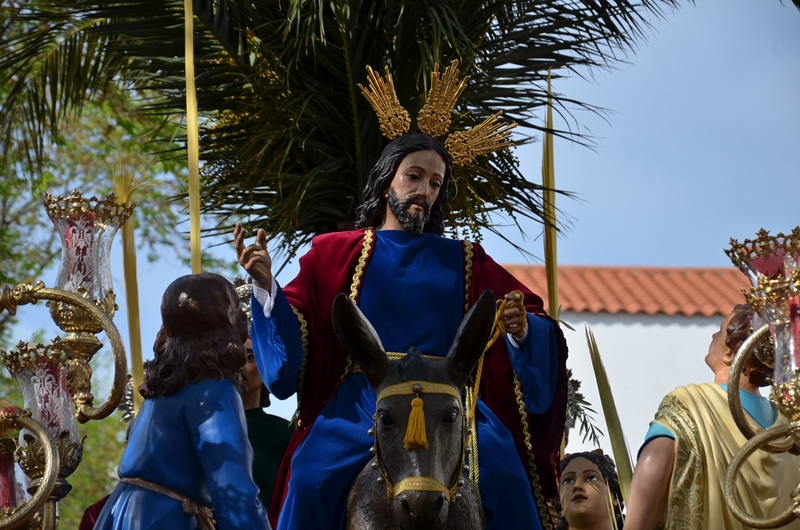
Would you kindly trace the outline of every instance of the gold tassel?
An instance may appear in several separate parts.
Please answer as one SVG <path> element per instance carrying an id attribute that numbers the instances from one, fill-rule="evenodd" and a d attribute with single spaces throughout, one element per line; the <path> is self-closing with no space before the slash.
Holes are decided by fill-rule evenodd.
<path id="1" fill-rule="evenodd" d="M 411 402 L 412 409 L 409 418 L 407 430 L 404 440 L 404 447 L 406 450 L 421 449 L 428 449 L 428 443 L 426 435 L 425 418 L 423 408 L 423 400 L 417 396 Z"/>

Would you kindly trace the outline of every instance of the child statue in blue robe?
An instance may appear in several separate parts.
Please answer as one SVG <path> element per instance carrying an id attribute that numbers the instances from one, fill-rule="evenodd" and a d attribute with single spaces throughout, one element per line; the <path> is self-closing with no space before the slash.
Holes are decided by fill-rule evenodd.
<path id="1" fill-rule="evenodd" d="M 100 515 L 95 527 L 100 530 L 191 529 L 271 529 L 252 476 L 253 453 L 248 440 L 242 399 L 239 392 L 240 371 L 246 360 L 243 341 L 247 339 L 247 320 L 240 308 L 238 296 L 232 284 L 220 275 L 205 273 L 180 277 L 168 287 L 162 299 L 161 309 L 163 324 L 155 343 L 155 358 L 145 366 L 145 383 L 138 388 L 145 400 L 133 423 L 131 435 L 119 468 L 120 481 Z"/>

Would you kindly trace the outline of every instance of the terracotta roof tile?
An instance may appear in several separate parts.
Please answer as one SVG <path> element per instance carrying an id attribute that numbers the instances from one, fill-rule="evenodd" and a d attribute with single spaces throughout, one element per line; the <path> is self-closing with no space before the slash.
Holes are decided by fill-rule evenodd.
<path id="1" fill-rule="evenodd" d="M 745 302 L 740 289 L 749 288 L 749 282 L 739 270 L 734 268 L 619 267 L 583 266 L 560 266 L 558 279 L 560 302 L 563 311 L 596 313 L 657 314 L 695 316 L 727 315 L 735 304 Z M 511 265 L 506 267 L 515 277 L 547 301 L 545 266 Z"/>

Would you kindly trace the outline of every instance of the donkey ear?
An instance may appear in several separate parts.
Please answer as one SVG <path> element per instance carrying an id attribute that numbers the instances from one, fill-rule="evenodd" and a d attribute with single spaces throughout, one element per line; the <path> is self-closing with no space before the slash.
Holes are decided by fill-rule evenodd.
<path id="1" fill-rule="evenodd" d="M 333 320 L 333 326 L 337 336 L 348 354 L 352 356 L 361 368 L 368 382 L 375 388 L 382 382 L 388 370 L 389 364 L 389 359 L 375 330 L 354 302 L 346 294 L 340 293 L 334 300 L 332 316 Z"/>
<path id="2" fill-rule="evenodd" d="M 470 374 L 482 355 L 486 345 L 490 339 L 496 312 L 496 305 L 493 291 L 486 289 L 463 319 L 446 359 L 447 369 L 456 384 L 461 388 L 465 384 Z"/>

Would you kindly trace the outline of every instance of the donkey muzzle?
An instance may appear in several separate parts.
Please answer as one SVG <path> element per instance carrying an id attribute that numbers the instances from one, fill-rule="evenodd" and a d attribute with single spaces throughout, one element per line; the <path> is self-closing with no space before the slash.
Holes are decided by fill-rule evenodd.
<path id="1" fill-rule="evenodd" d="M 441 530 L 446 525 L 449 508 L 449 504 L 444 493 L 440 491 L 414 491 L 410 490 L 402 493 L 394 499 L 393 507 L 395 514 L 395 518 L 402 530 L 429 530 L 434 529 Z"/>

